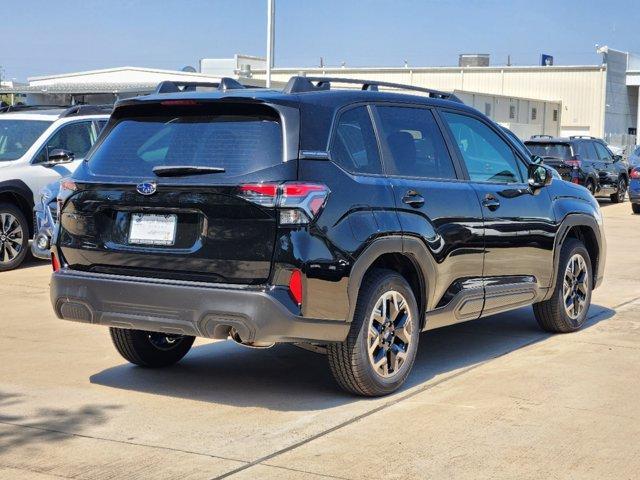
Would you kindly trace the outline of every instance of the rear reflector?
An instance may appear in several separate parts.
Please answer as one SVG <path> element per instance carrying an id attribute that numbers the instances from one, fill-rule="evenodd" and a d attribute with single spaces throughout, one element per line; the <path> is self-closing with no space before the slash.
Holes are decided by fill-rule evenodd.
<path id="1" fill-rule="evenodd" d="M 571 182 L 575 184 L 579 184 L 579 178 L 577 177 L 575 177 L 571 179 Z"/>
<path id="2" fill-rule="evenodd" d="M 640 179 L 640 167 L 636 167 L 631 171 L 630 176 L 631 179 Z"/>
<path id="3" fill-rule="evenodd" d="M 302 305 L 303 296 L 302 275 L 301 271 L 296 269 L 292 273 L 289 282 L 289 292 L 294 301 L 299 305 Z"/>
<path id="4" fill-rule="evenodd" d="M 54 272 L 58 272 L 60 269 L 60 265 L 59 261 L 56 256 L 55 253 L 51 253 L 51 257 L 52 267 Z"/>

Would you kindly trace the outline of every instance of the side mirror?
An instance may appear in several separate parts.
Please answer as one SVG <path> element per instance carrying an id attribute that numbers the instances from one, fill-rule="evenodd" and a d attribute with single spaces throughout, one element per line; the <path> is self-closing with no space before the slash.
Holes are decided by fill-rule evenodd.
<path id="1" fill-rule="evenodd" d="M 52 167 L 60 164 L 64 164 L 73 162 L 75 157 L 73 152 L 67 150 L 61 149 L 54 149 L 50 151 L 47 148 L 47 160 L 41 164 L 46 167 Z"/>
<path id="2" fill-rule="evenodd" d="M 532 154 L 531 156 L 531 160 L 533 164 L 537 165 L 541 165 L 544 164 L 544 159 L 538 155 Z"/>
<path id="3" fill-rule="evenodd" d="M 535 164 L 530 164 L 528 170 L 528 183 L 531 189 L 536 189 L 544 187 L 550 184 L 553 178 L 553 174 L 551 170 L 547 167 L 543 165 Z"/>
<path id="4" fill-rule="evenodd" d="M 620 155 L 613 155 L 613 162 L 617 162 L 621 160 L 622 160 L 623 157 Z"/>

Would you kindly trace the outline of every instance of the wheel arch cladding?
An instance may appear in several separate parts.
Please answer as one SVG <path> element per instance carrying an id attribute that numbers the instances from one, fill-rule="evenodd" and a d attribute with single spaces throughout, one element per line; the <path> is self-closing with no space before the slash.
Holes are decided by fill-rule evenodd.
<path id="1" fill-rule="evenodd" d="M 34 202 L 34 195 L 30 188 L 23 182 L 19 180 L 14 180 L 12 181 L 0 182 L 0 203 L 9 203 L 18 207 L 26 218 L 29 229 L 30 238 L 32 238 L 34 234 L 33 214 Z"/>
<path id="2" fill-rule="evenodd" d="M 388 237 L 374 242 L 360 255 L 353 268 L 349 285 L 349 301 L 350 305 L 348 321 L 352 321 L 361 284 L 366 275 L 377 268 L 385 268 L 399 273 L 408 283 L 415 297 L 421 316 L 421 328 L 423 327 L 427 301 L 427 282 L 423 270 L 410 254 L 402 251 L 402 237 Z"/>

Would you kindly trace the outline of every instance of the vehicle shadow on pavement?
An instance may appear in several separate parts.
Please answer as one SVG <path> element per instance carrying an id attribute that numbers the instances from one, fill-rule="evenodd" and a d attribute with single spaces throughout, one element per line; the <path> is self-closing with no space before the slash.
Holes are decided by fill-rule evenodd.
<path id="1" fill-rule="evenodd" d="M 339 390 L 331 377 L 326 357 L 289 345 L 280 345 L 264 350 L 249 349 L 227 341 L 196 346 L 178 365 L 162 370 L 145 369 L 127 364 L 109 368 L 90 377 L 92 383 L 110 387 L 227 405 L 258 407 L 284 411 L 321 410 L 361 400 Z M 540 330 L 530 307 L 490 317 L 423 333 L 420 339 L 419 352 L 412 372 L 403 390 L 422 384 L 437 376 L 490 360 L 528 345 L 548 339 L 551 335 Z M 593 304 L 585 329 L 612 317 L 616 311 Z"/>
<path id="2" fill-rule="evenodd" d="M 69 439 L 69 432 L 77 432 L 89 427 L 102 425 L 108 422 L 108 412 L 121 407 L 113 405 L 87 405 L 75 409 L 61 408 L 41 408 L 27 415 L 6 413 L 21 404 L 21 395 L 0 392 L 0 424 L 2 428 L 0 432 L 0 452 L 6 453 L 13 449 L 19 449 L 34 445 L 34 443 L 44 443 Z"/>

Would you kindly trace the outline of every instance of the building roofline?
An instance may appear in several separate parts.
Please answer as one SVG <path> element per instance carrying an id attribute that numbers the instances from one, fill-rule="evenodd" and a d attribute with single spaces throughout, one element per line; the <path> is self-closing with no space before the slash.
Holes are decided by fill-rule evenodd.
<path id="1" fill-rule="evenodd" d="M 172 70 L 152 68 L 127 66 L 123 66 L 121 67 L 117 67 L 102 69 L 82 71 L 69 73 L 50 75 L 32 77 L 28 77 L 29 82 L 55 79 L 89 75 L 125 71 L 135 71 L 151 73 L 172 74 L 177 74 L 186 76 L 219 78 L 219 77 L 197 72 L 186 72 L 178 70 Z"/>
<path id="2" fill-rule="evenodd" d="M 437 67 L 369 67 L 308 67 L 276 68 L 272 69 L 272 74 L 283 73 L 290 73 L 307 72 L 317 74 L 322 74 L 326 72 L 333 74 L 339 73 L 380 72 L 396 73 L 403 72 L 451 72 L 470 71 L 560 71 L 601 71 L 606 70 L 606 65 L 568 65 L 538 66 L 534 65 L 532 66 L 487 66 L 461 67 L 457 66 Z M 254 69 L 253 74 L 263 74 L 267 72 L 263 69 Z"/>

